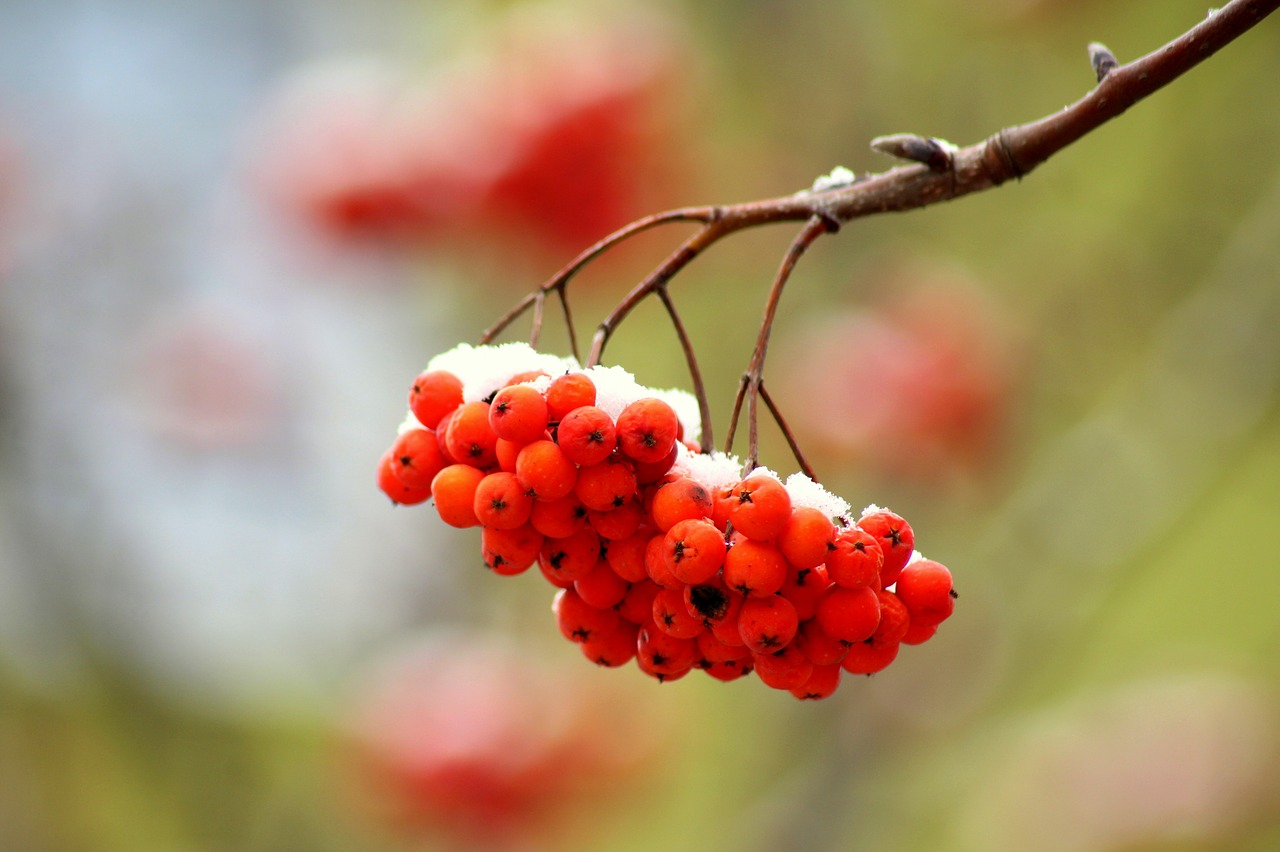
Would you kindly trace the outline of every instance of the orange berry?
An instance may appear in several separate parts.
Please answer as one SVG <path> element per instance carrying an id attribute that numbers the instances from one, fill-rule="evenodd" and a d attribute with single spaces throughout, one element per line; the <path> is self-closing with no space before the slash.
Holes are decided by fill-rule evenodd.
<path id="1" fill-rule="evenodd" d="M 446 524 L 460 528 L 478 526 L 479 522 L 474 509 L 476 491 L 485 474 L 478 469 L 465 464 L 453 464 L 442 469 L 433 480 L 431 490 L 438 514 Z"/>
<path id="2" fill-rule="evenodd" d="M 522 485 L 532 493 L 537 501 L 555 501 L 573 492 L 578 475 L 576 466 L 557 444 L 549 440 L 538 440 L 523 446 L 516 459 L 515 472 Z"/>
<path id="3" fill-rule="evenodd" d="M 787 575 L 787 564 L 780 551 L 775 547 L 735 534 L 726 556 L 723 571 L 726 585 L 744 596 L 765 597 L 777 593 L 784 583 Z"/>
<path id="4" fill-rule="evenodd" d="M 463 401 L 463 386 L 461 380 L 449 371 L 423 371 L 414 381 L 409 392 L 409 406 L 417 420 L 429 429 L 435 429 L 444 416 L 461 405 Z"/>
<path id="5" fill-rule="evenodd" d="M 561 420 L 556 431 L 556 441 L 568 457 L 576 464 L 586 466 L 600 463 L 612 453 L 616 445 L 616 432 L 614 423 L 607 413 L 595 406 L 582 406 L 572 411 Z"/>
<path id="6" fill-rule="evenodd" d="M 479 468 L 489 467 L 496 463 L 496 444 L 498 437 L 489 424 L 489 404 L 481 401 L 475 401 L 464 404 L 455 411 L 448 425 L 446 443 L 450 456 L 459 462 Z"/>
<path id="7" fill-rule="evenodd" d="M 392 450 L 388 450 L 381 458 L 377 470 L 377 485 L 395 503 L 401 505 L 414 505 L 425 501 L 432 495 L 429 488 L 412 487 L 404 483 L 394 472 L 394 458 Z"/>
<path id="8" fill-rule="evenodd" d="M 434 433 L 428 429 L 409 429 L 398 436 L 391 449 L 392 469 L 397 479 L 410 488 L 429 491 L 431 482 L 435 475 L 448 464 L 440 450 Z"/>
<path id="9" fill-rule="evenodd" d="M 728 518 L 735 530 L 756 541 L 771 541 L 779 537 L 788 524 L 791 514 L 791 499 L 784 485 L 772 477 L 760 473 L 747 477 L 734 488 L 732 495 L 734 501 Z"/>
<path id="10" fill-rule="evenodd" d="M 655 524 L 664 532 L 682 520 L 707 518 L 713 509 L 711 495 L 705 487 L 691 478 L 681 476 L 659 486 L 654 494 L 650 510 L 650 514 Z"/>
<path id="11" fill-rule="evenodd" d="M 617 440 L 621 451 L 630 458 L 642 463 L 653 463 L 661 461 L 672 449 L 681 431 L 681 425 L 675 412 L 667 402 L 656 398 L 644 398 L 631 403 L 619 415 L 617 423 Z"/>
<path id="12" fill-rule="evenodd" d="M 474 498 L 475 515 L 483 526 L 499 529 L 513 529 L 523 525 L 529 520 L 533 501 L 513 473 L 496 472 L 486 475 L 477 487 Z"/>
<path id="13" fill-rule="evenodd" d="M 591 379 L 584 373 L 568 373 L 553 380 L 547 390 L 546 396 L 549 418 L 552 422 L 558 422 L 565 416 L 576 408 L 594 405 L 596 400 L 596 389 Z"/>
<path id="14" fill-rule="evenodd" d="M 777 541 L 778 546 L 790 564 L 800 569 L 814 568 L 826 562 L 829 548 L 835 539 L 836 531 L 834 523 L 820 510 L 810 507 L 794 507 Z"/>
<path id="15" fill-rule="evenodd" d="M 722 534 L 709 522 L 699 519 L 689 519 L 677 523 L 667 531 L 664 541 L 664 558 L 671 574 L 679 581 L 689 584 L 699 584 L 707 582 L 718 573 L 725 560 L 725 542 Z"/>
<path id="16" fill-rule="evenodd" d="M 636 483 L 634 475 L 628 466 L 617 457 L 609 457 L 600 463 L 580 468 L 574 488 L 574 492 L 587 508 L 596 511 L 605 511 L 625 505 L 636 493 Z"/>
<path id="17" fill-rule="evenodd" d="M 515 575 L 523 572 L 529 568 L 537 558 L 545 538 L 530 526 L 526 524 L 516 528 L 504 530 L 486 527 L 482 530 L 482 552 L 486 566 L 496 574 L 507 576 Z"/>
<path id="18" fill-rule="evenodd" d="M 519 384 L 506 387 L 498 391 L 489 407 L 488 414 L 490 426 L 498 437 L 520 444 L 528 444 L 541 438 L 548 424 L 548 409 L 543 395 L 530 385 Z"/>

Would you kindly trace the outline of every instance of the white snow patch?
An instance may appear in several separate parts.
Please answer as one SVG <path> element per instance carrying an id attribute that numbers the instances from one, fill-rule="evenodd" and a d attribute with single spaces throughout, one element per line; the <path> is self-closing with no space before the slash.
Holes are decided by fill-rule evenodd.
<path id="1" fill-rule="evenodd" d="M 465 402 L 482 400 L 506 384 L 512 376 L 522 372 L 540 369 L 553 376 L 569 371 L 581 370 L 576 360 L 538 352 L 525 343 L 514 342 L 495 345 L 473 346 L 465 343 L 432 358 L 426 368 L 430 370 L 446 370 L 457 376 L 463 383 L 463 398 Z"/>
<path id="2" fill-rule="evenodd" d="M 856 174 L 845 166 L 837 166 L 828 174 L 818 177 L 813 183 L 811 192 L 820 192 L 852 185 L 856 180 Z"/>
<path id="3" fill-rule="evenodd" d="M 791 498 L 793 507 L 809 507 L 819 510 L 827 517 L 833 520 L 837 518 L 848 518 L 852 508 L 847 501 L 828 491 L 805 474 L 797 472 L 788 477 L 785 484 Z"/>

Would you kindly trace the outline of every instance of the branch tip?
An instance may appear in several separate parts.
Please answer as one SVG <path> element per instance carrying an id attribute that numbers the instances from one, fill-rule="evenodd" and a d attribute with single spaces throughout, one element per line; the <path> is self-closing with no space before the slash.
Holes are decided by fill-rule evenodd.
<path id="1" fill-rule="evenodd" d="M 1099 42 L 1092 42 L 1087 47 L 1089 58 L 1098 82 L 1102 81 L 1109 73 L 1119 65 L 1117 58 L 1107 47 Z"/>
<path id="2" fill-rule="evenodd" d="M 953 168 L 956 146 L 944 140 L 912 134 L 892 134 L 876 137 L 870 141 L 870 146 L 873 150 L 901 159 L 925 164 L 932 172 L 949 172 Z"/>

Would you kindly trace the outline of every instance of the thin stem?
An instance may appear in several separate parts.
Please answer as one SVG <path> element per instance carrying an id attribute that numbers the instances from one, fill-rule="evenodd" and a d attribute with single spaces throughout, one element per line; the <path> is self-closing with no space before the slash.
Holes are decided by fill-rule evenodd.
<path id="1" fill-rule="evenodd" d="M 628 293 L 599 325 L 593 339 L 593 343 L 586 366 L 594 366 L 600 362 L 606 343 L 619 323 L 646 297 L 665 285 L 671 278 L 691 262 L 704 250 L 723 236 L 724 226 L 722 220 L 715 220 L 708 223 L 675 251 L 658 267 Z"/>
<path id="2" fill-rule="evenodd" d="M 703 453 L 710 452 L 714 445 L 712 433 L 712 424 L 709 404 L 704 383 L 692 343 L 678 311 L 675 306 L 666 287 L 657 288 L 657 295 L 665 307 L 672 322 L 686 359 L 695 396 L 698 402 L 701 428 L 700 448 Z"/>
<path id="3" fill-rule="evenodd" d="M 759 395 L 765 403 L 783 434 L 802 472 L 815 482 L 819 481 L 813 469 L 803 454 L 788 424 L 766 389 L 762 382 L 758 387 Z"/>
<path id="4" fill-rule="evenodd" d="M 759 333 L 744 380 L 747 395 L 748 441 L 748 452 L 743 475 L 758 466 L 758 397 L 762 387 L 763 373 L 771 331 L 782 294 L 799 259 L 820 236 L 840 227 L 828 218 L 820 215 L 813 215 L 793 240 L 784 257 L 769 293 Z"/>
<path id="5" fill-rule="evenodd" d="M 732 410 L 724 451 L 727 454 L 731 453 L 737 426 L 749 381 L 749 375 L 745 372 L 740 379 L 738 389 Z"/>
<path id="6" fill-rule="evenodd" d="M 720 218 L 719 208 L 712 206 L 680 208 L 649 215 L 626 225 L 603 238 L 582 252 L 531 293 L 526 295 L 484 332 L 481 338 L 481 344 L 488 343 L 528 310 L 540 293 L 558 290 L 563 301 L 568 283 L 580 271 L 592 261 L 610 248 L 639 233 L 662 224 L 689 221 L 708 223 Z"/>
<path id="7" fill-rule="evenodd" d="M 577 337 L 575 328 L 572 317 L 566 289 L 562 287 L 557 290 L 568 335 L 571 353 L 575 361 L 581 362 Z"/>
<path id="8" fill-rule="evenodd" d="M 534 310 L 530 332 L 530 346 L 536 349 L 540 335 L 543 321 L 545 302 L 545 293 L 540 292 L 537 296 L 534 303 Z"/>

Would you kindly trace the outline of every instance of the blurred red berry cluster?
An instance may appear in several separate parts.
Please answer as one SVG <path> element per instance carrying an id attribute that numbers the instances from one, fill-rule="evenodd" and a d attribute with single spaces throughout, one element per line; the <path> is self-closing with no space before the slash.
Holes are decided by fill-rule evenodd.
<path id="1" fill-rule="evenodd" d="M 559 254 L 577 249 L 663 202 L 654 190 L 678 172 L 676 136 L 681 88 L 674 73 L 682 62 L 673 26 L 651 17 L 612 19 L 608 22 L 540 18 L 527 12 L 512 16 L 487 36 L 487 46 L 435 71 L 430 79 L 410 82 L 381 68 L 335 68 L 295 82 L 270 107 L 253 158 L 253 173 L 269 195 L 289 212 L 334 234 L 415 242 L 439 242 L 483 230 L 504 229 L 510 237 Z"/>
<path id="2" fill-rule="evenodd" d="M 520 371 L 484 367 L 485 383 L 478 387 L 435 363 L 414 380 L 409 399 L 412 416 L 381 460 L 377 481 L 395 503 L 411 504 L 433 499 L 440 518 L 455 528 L 480 527 L 484 564 L 497 575 L 519 575 L 535 565 L 557 592 L 553 608 L 560 631 L 598 665 L 616 667 L 632 662 L 659 681 L 673 681 L 698 668 L 725 682 L 755 672 L 764 683 L 803 698 L 825 698 L 836 690 L 843 672 L 870 674 L 890 665 L 902 645 L 929 639 L 955 606 L 950 572 L 915 553 L 911 525 L 893 512 L 871 506 L 855 521 L 846 503 L 799 474 L 784 483 L 767 470 L 741 477 L 737 459 L 705 452 L 685 438 L 685 427 L 673 404 L 634 384 L 617 386 L 618 368 L 583 371 L 553 363 Z M 500 352 L 538 357 L 525 346 L 455 349 L 448 361 Z"/>
<path id="3" fill-rule="evenodd" d="M 527 652 L 498 639 L 475 634 L 445 633 L 388 654 L 359 686 L 357 702 L 348 718 L 347 755 L 354 764 L 357 787 L 379 819 L 407 830 L 440 830 L 468 844 L 501 845 L 503 839 L 535 835 L 550 829 L 558 816 L 642 770 L 663 741 L 661 720 L 649 718 L 643 726 L 630 717 L 638 712 L 634 704 L 625 707 L 615 690 L 594 689 L 594 683 L 532 660 Z M 615 736 L 618 724 L 643 734 L 622 738 Z"/>
<path id="4" fill-rule="evenodd" d="M 791 400 L 788 410 L 797 411 L 797 429 L 828 453 L 880 473 L 922 481 L 989 472 L 999 464 L 1007 447 L 1019 383 L 1020 365 L 1014 333 L 979 292 L 953 273 L 914 264 L 878 277 L 885 292 L 894 294 L 865 309 L 835 314 L 808 330 L 802 339 L 784 348 L 781 358 L 824 368 L 787 371 L 795 378 L 780 393 Z"/>

